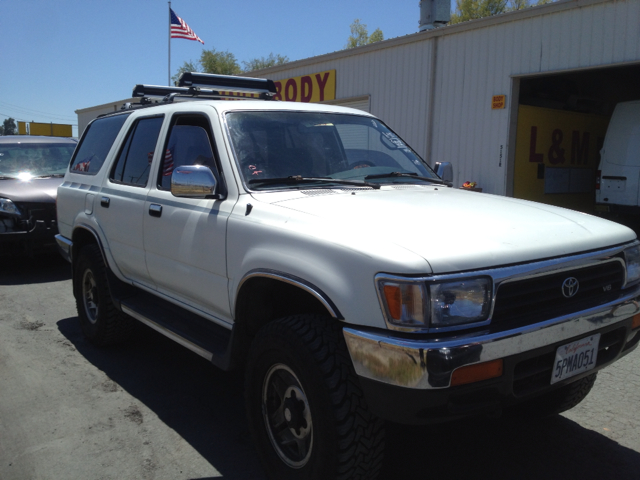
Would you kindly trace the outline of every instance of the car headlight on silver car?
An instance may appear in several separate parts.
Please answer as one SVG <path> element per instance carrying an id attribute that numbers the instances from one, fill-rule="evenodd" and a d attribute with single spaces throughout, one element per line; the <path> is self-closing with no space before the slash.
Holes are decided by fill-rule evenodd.
<path id="1" fill-rule="evenodd" d="M 4 198 L 0 198 L 0 213 L 4 213 L 10 215 L 20 216 L 21 213 L 17 206 L 9 199 Z"/>
<path id="2" fill-rule="evenodd" d="M 640 245 L 635 245 L 631 247 L 624 250 L 625 259 L 626 265 L 626 284 L 636 283 L 640 278 Z"/>
<path id="3" fill-rule="evenodd" d="M 378 276 L 377 283 L 379 296 L 389 328 L 414 332 L 431 328 L 444 329 L 485 321 L 489 317 L 491 303 L 492 283 L 490 277 L 451 279 L 433 282 L 426 279 L 415 280 L 392 277 Z"/>

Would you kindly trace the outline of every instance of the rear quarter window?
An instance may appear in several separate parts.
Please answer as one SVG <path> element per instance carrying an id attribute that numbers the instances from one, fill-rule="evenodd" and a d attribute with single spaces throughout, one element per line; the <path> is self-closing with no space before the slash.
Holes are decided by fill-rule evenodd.
<path id="1" fill-rule="evenodd" d="M 76 150 L 70 166 L 70 171 L 76 173 L 81 173 L 93 175 L 98 174 L 115 139 L 127 118 L 128 114 L 97 119 L 88 126 Z"/>

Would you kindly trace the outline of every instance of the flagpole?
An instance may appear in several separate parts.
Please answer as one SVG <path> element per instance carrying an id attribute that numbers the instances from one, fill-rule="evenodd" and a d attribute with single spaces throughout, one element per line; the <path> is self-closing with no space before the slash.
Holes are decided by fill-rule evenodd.
<path id="1" fill-rule="evenodd" d="M 169 8 L 169 12 L 168 39 L 168 86 L 171 86 L 170 64 L 171 50 L 170 46 L 171 44 L 171 3 L 169 0 L 168 4 Z"/>

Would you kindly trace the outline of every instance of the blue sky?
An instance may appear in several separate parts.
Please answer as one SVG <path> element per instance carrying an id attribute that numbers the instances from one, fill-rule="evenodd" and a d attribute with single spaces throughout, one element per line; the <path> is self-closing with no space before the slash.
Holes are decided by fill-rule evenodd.
<path id="1" fill-rule="evenodd" d="M 163 0 L 1 0 L 0 5 L 4 43 L 1 51 L 0 122 L 10 116 L 17 120 L 77 124 L 76 110 L 129 97 L 134 85 L 140 83 L 166 85 L 168 76 L 168 2 Z M 296 60 L 342 50 L 350 33 L 349 26 L 357 18 L 367 25 L 370 33 L 379 27 L 387 39 L 418 32 L 419 0 L 332 0 L 314 1 L 300 0 L 246 1 L 218 0 L 173 0 L 171 6 L 206 44 L 180 39 L 171 39 L 171 74 L 185 61 L 198 59 L 203 48 L 233 52 L 239 62 L 276 53 Z"/>

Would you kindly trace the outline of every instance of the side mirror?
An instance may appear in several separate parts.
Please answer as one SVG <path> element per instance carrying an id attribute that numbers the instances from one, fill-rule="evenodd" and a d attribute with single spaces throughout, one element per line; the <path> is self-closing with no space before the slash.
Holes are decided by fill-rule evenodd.
<path id="1" fill-rule="evenodd" d="M 181 166 L 174 169 L 172 173 L 171 182 L 171 193 L 177 197 L 205 199 L 203 198 L 212 198 L 216 199 L 221 198 L 216 193 L 217 181 L 212 171 L 208 166 L 200 165 L 192 165 L 190 166 Z"/>
<path id="2" fill-rule="evenodd" d="M 444 182 L 448 184 L 452 184 L 453 180 L 453 170 L 451 162 L 437 162 L 435 165 L 435 172 Z"/>

